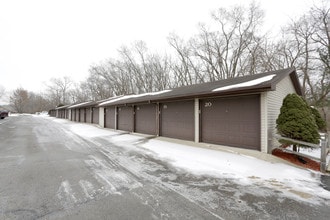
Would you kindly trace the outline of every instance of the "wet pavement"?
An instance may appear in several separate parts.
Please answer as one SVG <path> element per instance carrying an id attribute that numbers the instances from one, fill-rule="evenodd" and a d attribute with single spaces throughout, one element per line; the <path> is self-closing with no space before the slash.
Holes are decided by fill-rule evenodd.
<path id="1" fill-rule="evenodd" d="M 321 175 L 321 186 L 325 189 L 329 191 L 330 191 L 330 176 L 328 175 Z"/>
<path id="2" fill-rule="evenodd" d="M 107 136 L 90 138 L 77 135 L 69 129 L 70 122 L 56 123 L 51 119 L 26 115 L 7 118 L 0 126 L 0 219 L 328 219 L 330 214 L 329 208 L 330 204 L 328 200 L 299 192 L 299 189 L 288 189 L 275 180 L 271 180 L 267 183 L 246 184 L 230 177 L 224 178 L 217 178 L 206 175 L 195 175 L 172 165 L 168 161 L 155 157 L 144 150 L 122 146 L 109 141 L 111 135 L 120 135 L 112 133 Z M 321 183 L 326 185 L 330 182 L 328 176 L 321 176 Z M 290 196 L 286 195 L 289 191 L 294 193 Z"/>

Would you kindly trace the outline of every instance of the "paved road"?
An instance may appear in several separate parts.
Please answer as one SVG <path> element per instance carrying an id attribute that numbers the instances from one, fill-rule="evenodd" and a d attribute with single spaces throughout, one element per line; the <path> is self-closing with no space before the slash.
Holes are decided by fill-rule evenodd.
<path id="1" fill-rule="evenodd" d="M 246 186 L 235 183 L 229 179 L 220 179 L 204 176 L 195 176 L 172 166 L 141 151 L 118 146 L 110 142 L 104 137 L 84 138 L 73 133 L 69 128 L 70 123 L 55 123 L 50 119 L 25 115 L 14 117 L 10 117 L 0 121 L 0 219 L 329 219 L 330 214 L 329 201 L 322 201 L 318 204 L 310 203 L 288 198 L 281 192 L 263 186 Z"/>

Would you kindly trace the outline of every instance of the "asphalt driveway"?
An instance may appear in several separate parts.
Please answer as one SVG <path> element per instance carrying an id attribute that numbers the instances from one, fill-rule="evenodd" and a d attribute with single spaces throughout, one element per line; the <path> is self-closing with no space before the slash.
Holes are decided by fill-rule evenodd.
<path id="1" fill-rule="evenodd" d="M 330 201 L 322 197 L 314 198 L 311 202 L 303 197 L 308 195 L 287 196 L 278 188 L 271 188 L 271 184 L 276 185 L 275 181 L 268 185 L 258 184 L 245 184 L 231 178 L 217 178 L 213 176 L 201 174 L 197 175 L 174 165 L 169 161 L 157 157 L 145 150 L 126 147 L 109 140 L 114 136 L 120 136 L 121 134 L 98 128 L 106 135 L 100 137 L 90 137 L 73 132 L 69 127 L 75 123 L 64 120 L 59 123 L 53 119 L 28 115 L 7 118 L 0 123 L 0 219 L 329 219 L 330 213 Z M 326 177 L 322 183 L 328 182 Z"/>

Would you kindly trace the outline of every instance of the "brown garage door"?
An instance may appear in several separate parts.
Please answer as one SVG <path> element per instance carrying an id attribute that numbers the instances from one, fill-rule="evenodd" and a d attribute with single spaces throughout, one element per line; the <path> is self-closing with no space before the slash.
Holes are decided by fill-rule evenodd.
<path id="1" fill-rule="evenodd" d="M 80 120 L 80 113 L 79 109 L 75 109 L 75 121 L 79 122 Z"/>
<path id="2" fill-rule="evenodd" d="M 155 135 L 157 134 L 156 125 L 156 104 L 148 104 L 144 105 L 141 105 L 135 106 L 135 132 Z"/>
<path id="3" fill-rule="evenodd" d="M 87 123 L 91 123 L 91 118 L 92 120 L 91 115 L 91 108 L 86 108 L 86 121 Z"/>
<path id="4" fill-rule="evenodd" d="M 162 136 L 181 139 L 188 140 L 194 140 L 194 101 L 180 101 L 178 102 L 162 103 L 160 107 L 161 115 L 160 135 Z"/>
<path id="5" fill-rule="evenodd" d="M 201 101 L 201 110 L 202 114 L 201 119 L 201 139 L 203 142 L 219 144 L 237 147 L 242 147 L 251 149 L 260 150 L 260 100 L 259 95 L 250 95 L 252 96 L 233 97 L 229 98 L 207 99 Z"/>
<path id="6" fill-rule="evenodd" d="M 65 111 L 65 118 L 68 119 L 69 117 L 69 110 L 67 108 Z"/>
<path id="7" fill-rule="evenodd" d="M 99 108 L 97 108 L 93 107 L 92 110 L 92 123 L 98 124 L 99 122 Z"/>
<path id="8" fill-rule="evenodd" d="M 75 121 L 75 109 L 71 109 L 71 121 Z"/>
<path id="9" fill-rule="evenodd" d="M 85 122 L 85 109 L 80 109 L 80 122 Z"/>
<path id="10" fill-rule="evenodd" d="M 115 116 L 116 118 L 115 111 L 115 107 L 109 107 L 105 108 L 105 126 L 106 128 L 110 128 L 115 129 L 115 121 L 116 123 Z"/>
<path id="11" fill-rule="evenodd" d="M 133 126 L 134 121 L 133 118 L 133 107 L 131 106 L 121 106 L 123 107 L 118 107 L 117 112 L 118 110 L 118 129 L 121 130 L 128 131 L 132 132 L 134 127 Z"/>

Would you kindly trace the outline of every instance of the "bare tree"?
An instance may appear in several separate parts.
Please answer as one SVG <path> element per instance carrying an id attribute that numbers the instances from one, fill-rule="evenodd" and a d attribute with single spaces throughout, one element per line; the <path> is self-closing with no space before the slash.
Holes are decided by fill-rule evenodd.
<path id="1" fill-rule="evenodd" d="M 89 70 L 90 74 L 85 83 L 86 84 L 85 86 L 87 90 L 89 90 L 91 96 L 91 100 L 101 100 L 113 96 L 112 82 L 111 82 L 102 76 L 103 75 L 99 73 L 99 66 L 93 65 Z"/>
<path id="2" fill-rule="evenodd" d="M 305 15 L 296 21 L 293 21 L 289 26 L 283 29 L 286 37 L 287 44 L 283 47 L 281 51 L 282 55 L 286 61 L 287 66 L 295 66 L 299 72 L 301 76 L 302 80 L 302 86 L 303 94 L 306 99 L 307 92 L 314 93 L 313 89 L 313 85 L 311 79 L 311 75 L 315 67 L 315 63 L 313 59 L 316 49 L 312 42 L 312 37 L 315 33 L 315 29 L 314 25 L 310 21 L 310 17 L 307 15 Z"/>
<path id="3" fill-rule="evenodd" d="M 80 103 L 88 101 L 97 100 L 101 100 L 102 98 L 102 97 L 99 99 L 93 95 L 93 90 L 91 90 L 91 82 L 90 84 L 88 80 L 87 81 L 78 83 L 74 83 L 72 88 L 69 90 L 68 95 L 70 97 L 71 103 Z M 109 96 L 105 97 L 108 98 Z"/>
<path id="4" fill-rule="evenodd" d="M 314 43 L 318 45 L 317 50 L 317 55 L 318 53 L 317 59 L 320 63 L 317 69 L 321 75 L 317 81 L 316 88 L 317 92 L 312 94 L 315 105 L 324 106 L 327 102 L 328 97 L 329 99 L 330 89 L 330 4 L 324 5 L 317 7 L 312 8 L 310 12 L 311 16 L 313 19 L 316 29 L 315 33 L 312 37 Z"/>
<path id="5" fill-rule="evenodd" d="M 297 19 L 292 21 L 291 24 L 283 29 L 283 37 L 286 41 L 279 43 L 283 46 L 278 50 L 278 54 L 285 60 L 287 66 L 295 66 L 302 81 L 303 96 L 313 105 L 320 106 L 326 105 L 330 90 L 330 72 L 329 74 L 330 66 L 330 50 L 329 10 L 329 6 L 324 5 L 312 8 L 309 12 Z"/>
<path id="6" fill-rule="evenodd" d="M 171 87 L 171 82 L 170 78 L 171 74 L 171 60 L 169 56 L 161 56 L 158 54 L 154 54 L 148 57 L 148 66 L 150 70 L 148 71 L 153 74 L 153 78 L 152 91 L 159 91 L 167 89 Z"/>
<path id="7" fill-rule="evenodd" d="M 46 111 L 53 107 L 54 106 L 50 106 L 48 100 L 47 100 L 40 94 L 39 94 L 32 92 L 28 92 L 28 101 L 25 107 L 25 112 L 30 113 L 34 113 L 44 111 Z"/>
<path id="8" fill-rule="evenodd" d="M 73 86 L 73 82 L 71 78 L 66 76 L 62 78 L 51 78 L 50 80 L 50 84 L 47 85 L 48 89 L 47 88 L 49 96 L 49 97 L 56 106 L 62 104 L 67 104 L 70 102 L 68 97 L 69 95 L 69 91 L 72 87 Z"/>
<path id="9" fill-rule="evenodd" d="M 195 84 L 204 82 L 204 75 L 201 69 L 197 59 L 195 59 L 193 51 L 191 46 L 178 36 L 173 33 L 168 37 L 168 41 L 170 45 L 175 51 L 177 54 L 177 61 L 172 62 L 172 66 L 174 81 L 172 82 L 173 86 L 177 87 L 182 86 Z"/>
<path id="10" fill-rule="evenodd" d="M 185 45 L 176 37 L 170 36 L 169 41 L 170 45 L 174 48 L 181 63 L 174 66 L 174 70 L 178 79 L 184 84 L 193 84 L 197 82 L 211 81 L 235 77 L 250 74 L 255 74 L 261 67 L 261 62 L 259 62 L 261 46 L 263 45 L 264 36 L 258 36 L 258 32 L 263 20 L 263 12 L 258 5 L 251 3 L 248 9 L 241 6 L 230 9 L 220 8 L 212 14 L 213 21 L 215 21 L 216 30 L 213 30 L 212 25 L 208 27 L 202 24 L 200 26 L 199 34 L 189 40 Z"/>
<path id="11" fill-rule="evenodd" d="M 12 95 L 10 97 L 10 103 L 15 110 L 19 113 L 22 113 L 27 112 L 26 106 L 27 106 L 29 99 L 28 91 L 22 88 L 17 88 L 17 89 L 13 91 Z"/>
<path id="12" fill-rule="evenodd" d="M 169 81 L 171 61 L 168 56 L 162 56 L 158 54 L 149 52 L 146 43 L 142 41 L 138 41 L 133 44 L 132 48 L 122 47 L 119 52 L 121 59 L 121 65 L 129 75 L 132 83 L 132 90 L 137 93 L 150 92 L 157 91 L 169 87 Z"/>
<path id="13" fill-rule="evenodd" d="M 119 54 L 119 59 L 110 59 L 97 65 L 93 65 L 89 70 L 90 74 L 86 86 L 91 92 L 90 96 L 94 99 L 104 99 L 111 96 L 150 92 L 162 90 L 170 87 L 171 60 L 168 56 L 164 56 L 154 53 L 149 53 L 146 44 L 141 41 L 134 43 L 131 48 L 124 46 L 118 50 Z"/>

